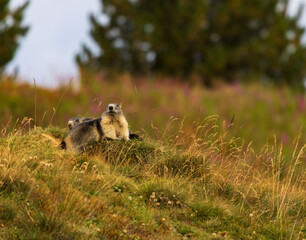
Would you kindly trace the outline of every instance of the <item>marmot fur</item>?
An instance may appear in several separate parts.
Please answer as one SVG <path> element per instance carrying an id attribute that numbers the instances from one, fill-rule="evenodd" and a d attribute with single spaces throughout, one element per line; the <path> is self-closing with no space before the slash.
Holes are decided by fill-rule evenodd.
<path id="1" fill-rule="evenodd" d="M 106 110 L 100 118 L 85 121 L 74 126 L 63 140 L 60 145 L 61 149 L 65 149 L 80 152 L 90 143 L 99 141 L 103 138 L 108 138 L 116 140 L 122 139 L 129 140 L 129 132 L 127 120 L 124 116 L 119 104 L 109 104 Z"/>

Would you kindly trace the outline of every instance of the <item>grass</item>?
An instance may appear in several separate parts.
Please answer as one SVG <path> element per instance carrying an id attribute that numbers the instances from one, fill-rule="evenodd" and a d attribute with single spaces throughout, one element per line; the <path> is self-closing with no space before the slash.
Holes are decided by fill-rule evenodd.
<path id="1" fill-rule="evenodd" d="M 189 133 L 182 139 L 188 139 L 188 147 L 182 147 L 182 142 L 175 137 L 166 137 L 161 135 L 160 139 L 153 139 L 144 134 L 144 141 L 104 141 L 88 146 L 83 155 L 76 155 L 59 149 L 57 143 L 67 133 L 66 129 L 51 126 L 45 129 L 38 127 L 25 131 L 20 127 L 0 138 L 0 238 L 5 239 L 303 239 L 305 235 L 305 176 L 302 170 L 305 166 L 305 147 L 295 141 L 295 150 L 291 156 L 285 159 L 281 144 L 266 145 L 257 153 L 250 146 L 244 147 L 239 139 L 228 139 L 229 130 L 227 126 L 220 124 L 217 117 L 208 117 L 192 137 Z"/>
<path id="2" fill-rule="evenodd" d="M 269 86 L 251 85 L 220 86 L 212 91 L 196 85 L 192 86 L 163 79 L 132 80 L 130 76 L 121 76 L 120 81 L 113 83 L 97 77 L 93 83 L 76 92 L 72 87 L 49 90 L 9 81 L 0 81 L 0 118 L 1 122 L 0 145 L 0 239 L 240 239 L 305 239 L 305 182 L 306 136 L 304 131 L 306 120 L 306 99 L 300 94 L 294 93 L 285 88 L 276 89 Z M 122 102 L 124 112 L 133 130 L 142 135 L 143 141 L 103 141 L 88 146 L 82 155 L 59 150 L 58 143 L 67 133 L 66 123 L 70 117 L 79 116 L 95 117 L 100 115 L 108 102 Z"/>

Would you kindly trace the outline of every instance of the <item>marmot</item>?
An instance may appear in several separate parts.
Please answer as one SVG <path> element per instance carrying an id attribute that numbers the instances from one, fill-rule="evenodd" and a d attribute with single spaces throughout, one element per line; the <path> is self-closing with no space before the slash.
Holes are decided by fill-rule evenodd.
<path id="1" fill-rule="evenodd" d="M 109 104 L 106 110 L 100 118 L 85 121 L 74 126 L 60 144 L 60 148 L 80 152 L 84 149 L 84 147 L 93 142 L 99 141 L 103 138 L 108 138 L 116 140 L 122 139 L 129 140 L 129 132 L 127 120 L 124 116 L 119 104 Z"/>
<path id="2" fill-rule="evenodd" d="M 75 118 L 70 118 L 68 121 L 67 125 L 70 131 L 74 126 L 75 126 L 80 123 L 84 122 L 85 121 L 93 120 L 93 118 L 81 117 L 73 117 Z"/>
<path id="3" fill-rule="evenodd" d="M 87 121 L 94 120 L 94 118 L 80 117 L 73 117 L 75 118 L 70 118 L 68 121 L 67 125 L 70 131 L 74 126 L 75 126 L 82 122 Z M 129 139 L 140 139 L 140 140 L 142 139 L 138 134 L 134 133 L 133 134 L 129 128 Z"/>

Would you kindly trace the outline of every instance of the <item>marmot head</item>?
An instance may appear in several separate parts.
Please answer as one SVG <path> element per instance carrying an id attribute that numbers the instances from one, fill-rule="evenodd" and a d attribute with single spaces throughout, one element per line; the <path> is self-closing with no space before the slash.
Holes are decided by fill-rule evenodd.
<path id="1" fill-rule="evenodd" d="M 120 105 L 115 103 L 110 103 L 112 104 L 108 104 L 108 106 L 106 110 L 107 113 L 112 114 L 121 114 L 122 112 L 121 107 Z"/>
<path id="2" fill-rule="evenodd" d="M 71 130 L 73 127 L 79 123 L 80 123 L 80 118 L 76 118 L 78 117 L 69 119 L 68 124 L 67 124 L 69 129 Z"/>
<path id="3" fill-rule="evenodd" d="M 80 117 L 73 117 L 75 118 L 70 118 L 67 124 L 69 129 L 71 130 L 72 128 L 80 123 L 83 123 L 81 122 L 92 120 L 92 118 Z"/>

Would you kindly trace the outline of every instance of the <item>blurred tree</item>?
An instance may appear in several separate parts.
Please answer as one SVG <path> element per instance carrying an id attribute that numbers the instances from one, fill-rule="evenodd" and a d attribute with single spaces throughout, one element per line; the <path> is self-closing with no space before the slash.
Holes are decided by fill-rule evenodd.
<path id="1" fill-rule="evenodd" d="M 105 21 L 101 22 L 99 16 L 90 16 L 91 26 L 91 35 L 98 47 L 100 53 L 94 54 L 87 46 L 83 46 L 82 52 L 76 56 L 76 60 L 81 70 L 86 69 L 108 73 L 126 71 L 137 74 L 157 73 L 181 77 L 185 77 L 193 74 L 200 75 L 205 85 L 211 85 L 213 79 L 221 78 L 229 82 L 244 79 L 260 79 L 280 83 L 301 84 L 306 72 L 306 47 L 301 44 L 301 38 L 305 30 L 298 25 L 298 21 L 302 12 L 302 7 L 296 16 L 290 18 L 286 12 L 288 0 L 271 0 L 267 1 L 249 0 L 189 0 L 100 0 L 102 6 L 102 15 Z"/>
<path id="2" fill-rule="evenodd" d="M 304 32 L 303 28 L 299 26 L 298 21 L 302 12 L 302 7 L 300 7 L 298 14 L 292 18 L 288 16 L 287 11 L 288 0 L 277 0 L 261 1 L 251 0 L 247 1 L 239 0 L 213 0 L 210 4 L 210 13 L 208 17 L 209 24 L 206 31 L 210 34 L 210 39 L 209 48 L 204 51 L 206 58 L 203 63 L 203 74 L 220 76 L 228 81 L 233 81 L 236 79 L 246 79 L 250 77 L 267 81 L 273 81 L 279 84 L 286 83 L 294 85 L 301 85 L 306 73 L 306 47 L 302 45 L 301 40 Z M 214 63 L 219 61 L 219 65 Z"/>
<path id="3" fill-rule="evenodd" d="M 0 76 L 2 75 L 6 64 L 10 62 L 13 58 L 16 51 L 19 45 L 20 37 L 25 35 L 28 31 L 28 27 L 22 26 L 22 23 L 24 12 L 29 3 L 29 2 L 24 3 L 23 5 L 19 7 L 12 11 L 9 6 L 10 0 L 0 0 Z"/>

